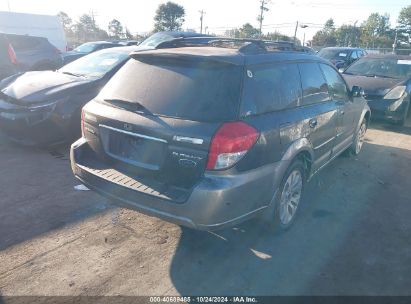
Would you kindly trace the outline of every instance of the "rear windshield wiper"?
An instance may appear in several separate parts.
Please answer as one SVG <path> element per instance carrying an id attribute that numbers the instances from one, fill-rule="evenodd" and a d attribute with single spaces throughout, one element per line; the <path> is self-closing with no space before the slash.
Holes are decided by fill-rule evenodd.
<path id="1" fill-rule="evenodd" d="M 114 98 L 112 99 L 104 99 L 104 101 L 112 104 L 118 107 L 123 108 L 136 113 L 140 114 L 144 114 L 153 115 L 148 109 L 139 102 L 137 101 L 130 101 L 119 99 Z"/>

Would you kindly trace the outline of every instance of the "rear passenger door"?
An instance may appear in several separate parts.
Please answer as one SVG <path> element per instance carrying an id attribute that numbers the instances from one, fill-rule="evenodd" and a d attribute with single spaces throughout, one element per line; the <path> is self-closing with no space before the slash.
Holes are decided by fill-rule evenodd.
<path id="1" fill-rule="evenodd" d="M 338 108 L 335 103 L 330 97 L 327 83 L 319 66 L 317 63 L 300 63 L 299 65 L 303 94 L 301 111 L 302 111 L 304 123 L 302 131 L 305 137 L 309 139 L 314 149 L 314 158 L 312 166 L 313 171 L 317 170 L 326 163 L 330 158 L 335 142 L 334 142 L 336 131 Z"/>
<path id="2" fill-rule="evenodd" d="M 334 153 L 338 153 L 350 146 L 353 139 L 353 135 L 357 125 L 355 122 L 357 110 L 350 97 L 348 88 L 345 82 L 337 71 L 329 65 L 323 64 L 319 64 L 322 70 L 326 79 L 329 89 L 330 95 L 334 103 L 336 108 L 338 108 L 337 117 L 336 137 L 335 142 Z"/>

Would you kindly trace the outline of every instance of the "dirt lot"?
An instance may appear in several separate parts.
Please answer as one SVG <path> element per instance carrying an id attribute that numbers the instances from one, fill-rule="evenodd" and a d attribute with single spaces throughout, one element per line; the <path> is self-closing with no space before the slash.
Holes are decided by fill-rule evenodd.
<path id="1" fill-rule="evenodd" d="M 179 294 L 280 295 L 411 295 L 411 127 L 398 128 L 375 125 L 368 133 L 363 152 L 358 158 L 340 157 L 320 173 L 308 186 L 307 197 L 295 225 L 285 234 L 273 235 L 263 231 L 256 221 L 251 221 L 236 228 L 216 233 L 191 231 L 132 211 L 113 207 L 104 199 L 90 191 L 78 191 L 73 188 L 79 184 L 71 174 L 66 147 L 50 151 L 21 148 L 0 138 L 0 295 L 175 295 Z"/>

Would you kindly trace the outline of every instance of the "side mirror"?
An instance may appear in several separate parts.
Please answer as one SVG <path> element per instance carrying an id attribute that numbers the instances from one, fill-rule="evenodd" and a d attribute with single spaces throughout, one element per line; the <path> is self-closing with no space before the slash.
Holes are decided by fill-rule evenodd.
<path id="1" fill-rule="evenodd" d="M 357 86 L 353 86 L 351 90 L 351 96 L 354 97 L 363 97 L 365 95 L 364 91 L 361 87 Z"/>

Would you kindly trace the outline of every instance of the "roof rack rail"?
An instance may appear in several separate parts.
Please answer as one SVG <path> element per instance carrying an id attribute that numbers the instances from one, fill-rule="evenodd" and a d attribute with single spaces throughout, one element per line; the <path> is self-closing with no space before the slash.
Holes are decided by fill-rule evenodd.
<path id="1" fill-rule="evenodd" d="M 175 48 L 179 47 L 202 46 L 212 46 L 238 49 L 239 52 L 246 54 L 261 53 L 265 53 L 277 51 L 285 51 L 308 52 L 303 46 L 298 45 L 291 41 L 276 41 L 256 39 L 240 38 L 214 37 L 180 37 L 160 43 L 156 48 Z"/>

